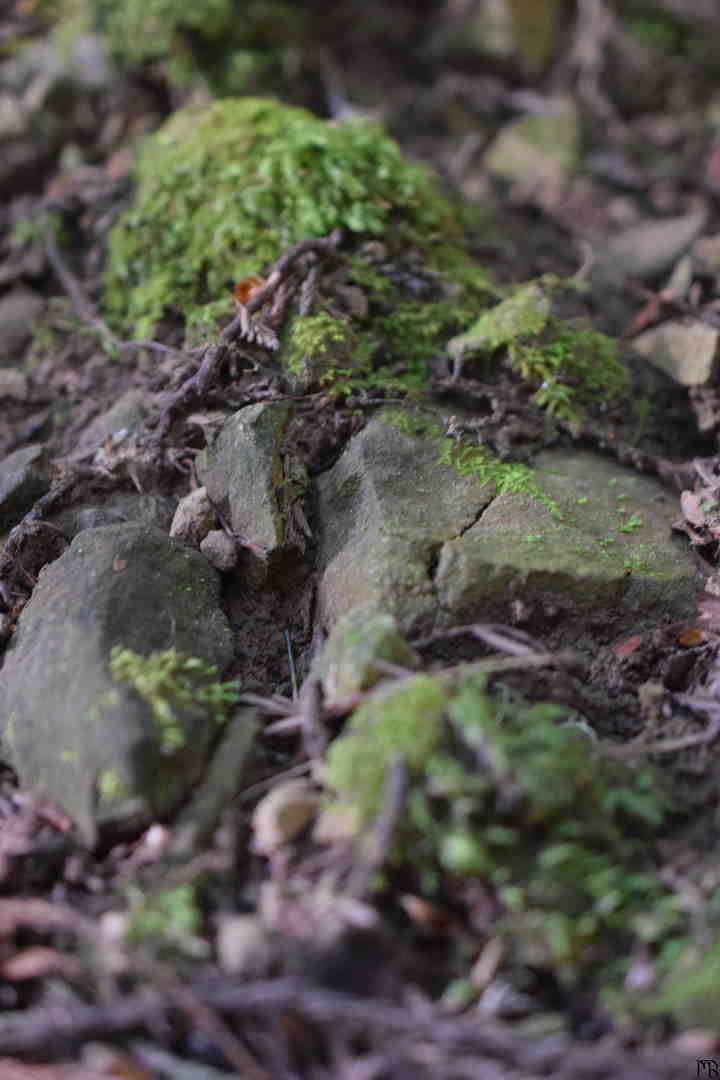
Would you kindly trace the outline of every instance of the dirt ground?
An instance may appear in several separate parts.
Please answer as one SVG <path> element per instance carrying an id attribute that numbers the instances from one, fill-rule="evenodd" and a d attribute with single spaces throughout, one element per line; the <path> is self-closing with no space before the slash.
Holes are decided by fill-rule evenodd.
<path id="1" fill-rule="evenodd" d="M 330 949 L 312 948 L 299 898 L 317 892 L 329 873 L 350 876 L 347 852 L 313 850 L 305 835 L 269 860 L 250 851 L 250 813 L 277 778 L 304 774 L 308 747 L 264 734 L 251 780 L 227 811 L 208 845 L 186 862 L 169 866 L 154 853 L 173 822 L 155 825 L 141 835 L 107 835 L 92 853 L 83 848 L 63 812 L 17 787 L 6 769 L 0 800 L 0 1077 L 15 1080 L 181 1077 L 400 1079 L 407 1077 L 671 1077 L 694 1073 L 696 1059 L 720 1059 L 720 1023 L 686 1010 L 612 1012 L 597 985 L 565 979 L 549 963 L 506 972 L 491 933 L 480 944 L 472 921 L 497 902 L 470 875 L 423 899 L 406 873 L 388 870 L 384 890 L 358 901 L 354 928 Z M 334 120 L 349 106 L 378 115 L 406 153 L 434 167 L 448 191 L 474 207 L 469 246 L 502 286 L 551 273 L 566 278 L 588 270 L 617 239 L 644 225 L 654 253 L 666 241 L 651 227 L 705 213 L 699 237 L 710 251 L 720 226 L 720 15 L 712 2 L 560 3 L 540 59 L 519 38 L 493 53 L 468 32 L 476 6 L 469 2 L 371 3 L 307 7 L 312 29 L 259 88 Z M 88 50 L 77 74 L 57 76 L 42 49 L 55 32 L 53 5 L 15 0 L 0 15 L 0 128 L 5 122 L 6 161 L 0 164 L 0 302 L 27 289 L 41 306 L 0 328 L 0 456 L 43 442 L 53 468 L 53 486 L 5 537 L 0 557 L 0 641 L 8 644 L 41 568 L 63 552 L 63 539 L 37 525 L 51 511 L 125 490 L 178 498 L 187 492 L 213 409 L 291 396 L 281 371 L 225 371 L 197 378 L 197 353 L 184 349 L 182 321 L 171 314 L 152 334 L 160 349 L 108 348 L 102 302 L 107 233 L 132 196 L 133 145 L 202 87 L 179 88 L 160 59 L 105 68 L 102 54 Z M 720 702 L 713 696 L 720 644 L 718 593 L 700 592 L 694 618 L 618 642 L 597 656 L 583 702 L 599 732 L 615 741 L 656 742 L 678 809 L 667 838 L 654 849 L 655 868 L 692 925 L 682 942 L 704 959 L 716 938 L 716 761 L 711 747 L 720 727 Z M 677 495 L 677 523 L 710 581 L 716 564 L 718 528 L 707 503 L 720 486 L 717 441 L 720 405 L 713 378 L 693 390 L 667 379 L 657 387 L 655 419 L 639 444 L 620 409 L 610 438 L 600 421 L 557 434 L 661 477 Z M 670 277 L 691 245 L 671 236 L 669 259 L 629 263 L 618 279 L 568 296 L 563 314 L 583 317 L 624 344 L 674 316 L 720 327 L 720 272 L 695 252 L 682 287 Z M 276 722 L 291 713 L 286 630 L 302 662 L 312 652 L 313 569 L 260 604 L 235 581 L 226 581 L 221 602 L 236 632 L 236 660 L 229 671 Z M 518 117 L 546 113 L 556 99 L 572 100 L 583 131 L 574 162 L 542 174 L 543 147 L 536 160 L 537 177 L 505 177 L 490 166 L 492 141 Z M 330 397 L 320 390 L 296 396 L 292 438 L 313 477 L 327 469 L 373 411 L 367 394 Z M 250 916 L 264 888 L 283 902 L 287 934 L 266 963 L 240 979 L 218 960 L 218 936 L 229 915 Z M 117 461 L 109 444 L 102 461 L 81 451 L 89 426 L 131 388 L 154 403 L 135 462 Z M 128 943 L 122 917 L 151 892 L 172 894 L 172 910 L 158 906 L 152 917 L 177 926 L 177 941 Z M 569 693 L 558 673 L 543 671 L 517 680 L 531 700 L 565 700 Z M 653 945 L 632 939 L 625 987 L 655 980 Z M 468 1008 L 451 1003 L 444 991 L 470 955 L 479 993 Z M 476 640 L 429 646 L 424 661 L 453 663 L 483 655 Z M 524 628 L 551 651 L 557 644 L 540 624 Z M 665 692 L 685 710 L 669 716 L 659 701 Z M 342 730 L 343 714 L 325 718 L 331 736 Z M 28 47 L 41 49 L 25 72 L 20 60 Z M 61 223 L 58 234 L 41 225 L 49 212 Z M 522 27 L 525 4 L 509 4 Z M 629 360 L 642 384 L 642 363 Z"/>

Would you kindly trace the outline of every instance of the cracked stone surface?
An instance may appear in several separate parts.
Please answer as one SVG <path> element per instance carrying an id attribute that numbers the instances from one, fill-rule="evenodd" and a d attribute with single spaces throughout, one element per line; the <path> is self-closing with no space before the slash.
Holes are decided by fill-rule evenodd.
<path id="1" fill-rule="evenodd" d="M 395 615 L 402 633 L 421 632 L 435 624 L 437 601 L 431 574 L 432 563 L 441 546 L 470 527 L 494 496 L 494 487 L 473 476 L 460 476 L 452 465 L 438 465 L 439 449 L 434 441 L 403 432 L 380 414 L 353 438 L 333 468 L 318 478 L 318 517 L 320 521 L 318 615 L 325 629 L 331 629 L 339 618 L 359 605 Z"/>
<path id="2" fill-rule="evenodd" d="M 557 502 L 559 513 L 554 515 L 542 502 L 521 494 L 504 494 L 498 497 L 465 535 L 445 545 L 440 553 L 435 580 L 439 604 L 445 621 L 488 617 L 509 619 L 516 601 L 546 608 L 558 621 L 597 612 L 598 624 L 610 628 L 616 618 L 637 627 L 646 622 L 682 618 L 692 612 L 694 587 L 698 584 L 698 571 L 687 544 L 670 533 L 676 497 L 653 481 L 589 451 L 555 450 L 540 454 L 535 461 L 542 489 Z"/>
<path id="3" fill-rule="evenodd" d="M 540 485 L 557 507 L 553 512 L 539 499 L 520 493 L 495 494 L 493 486 L 457 474 L 452 466 L 439 465 L 436 442 L 400 431 L 380 415 L 354 438 L 332 470 L 319 478 L 320 568 L 318 612 L 325 629 L 331 629 L 340 617 L 360 606 L 394 615 L 401 632 L 409 635 L 463 621 L 494 619 L 523 623 L 523 612 L 544 615 L 572 639 L 574 618 L 581 616 L 607 636 L 617 630 L 686 617 L 691 613 L 699 573 L 687 544 L 671 532 L 676 497 L 655 482 L 592 452 L 570 449 L 544 452 L 536 460 Z"/>

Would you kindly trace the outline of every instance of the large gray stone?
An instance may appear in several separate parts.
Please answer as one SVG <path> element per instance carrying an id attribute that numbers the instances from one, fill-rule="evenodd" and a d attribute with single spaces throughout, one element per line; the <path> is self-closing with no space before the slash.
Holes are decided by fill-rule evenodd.
<path id="1" fill-rule="evenodd" d="M 330 631 L 341 617 L 352 611 L 385 612 L 395 617 L 402 634 L 412 635 L 462 622 L 492 619 L 550 625 L 572 642 L 580 626 L 602 631 L 603 636 L 691 614 L 699 576 L 687 544 L 671 534 L 671 524 L 677 512 L 675 496 L 651 478 L 640 475 L 600 455 L 578 450 L 548 451 L 538 456 L 535 477 L 547 501 L 525 491 L 507 491 L 496 496 L 494 485 L 483 485 L 476 476 L 460 476 L 452 466 L 439 464 L 437 440 L 407 433 L 378 417 L 352 440 L 334 467 L 318 479 L 318 515 L 320 527 L 318 614 L 324 628 Z"/>
<path id="2" fill-rule="evenodd" d="M 442 622 L 489 618 L 510 619 L 519 602 L 530 611 L 550 612 L 571 631 L 576 615 L 586 620 L 594 614 L 604 627 L 638 627 L 644 623 L 683 618 L 692 613 L 699 573 L 687 544 L 671 534 L 671 523 L 676 513 L 676 497 L 655 481 L 588 451 L 561 450 L 544 452 L 536 460 L 539 481 L 546 494 L 558 504 L 554 514 L 541 501 L 525 494 L 505 493 L 497 497 L 467 533 L 446 543 L 439 554 L 435 581 Z"/>
<path id="3" fill-rule="evenodd" d="M 68 539 L 72 539 L 83 530 L 124 523 L 143 524 L 147 526 L 156 525 L 165 532 L 169 530 L 176 504 L 172 497 L 154 494 L 142 494 L 135 492 L 111 492 L 101 501 L 92 500 L 77 502 L 68 507 L 48 516 L 47 520 L 58 528 Z"/>
<path id="4" fill-rule="evenodd" d="M 198 471 L 212 504 L 228 507 L 233 531 L 270 553 L 284 541 L 284 527 L 278 511 L 276 488 L 280 475 L 280 451 L 289 413 L 287 403 L 269 405 L 259 404 L 243 408 L 229 418 L 209 448 L 200 456 Z"/>
<path id="5" fill-rule="evenodd" d="M 184 748 L 168 754 L 149 707 L 136 692 L 113 680 L 108 665 L 112 645 L 121 645 L 143 654 L 172 647 L 216 665 L 221 674 L 232 656 L 231 632 L 218 604 L 219 577 L 200 554 L 172 540 L 154 526 L 123 523 L 82 531 L 62 556 L 42 570 L 32 597 L 21 616 L 0 677 L 0 724 L 4 755 L 17 771 L 21 786 L 41 791 L 68 811 L 89 842 L 94 838 L 97 823 L 131 815 L 140 822 L 169 811 L 201 776 L 217 728 L 215 720 L 196 709 L 174 711 L 187 736 Z M 98 803 L 98 790 L 107 799 Z"/>

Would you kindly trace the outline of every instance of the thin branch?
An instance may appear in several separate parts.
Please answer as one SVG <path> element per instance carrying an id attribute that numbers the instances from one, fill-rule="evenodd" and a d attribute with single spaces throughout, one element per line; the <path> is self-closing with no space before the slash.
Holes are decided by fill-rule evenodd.
<path id="1" fill-rule="evenodd" d="M 349 884 L 348 892 L 355 899 L 364 899 L 368 894 L 372 875 L 383 865 L 389 852 L 393 837 L 405 807 L 409 786 L 409 777 L 406 763 L 403 758 L 394 759 L 385 771 L 381 811 L 374 824 L 370 835 L 358 853 Z"/>
<path id="2" fill-rule="evenodd" d="M 509 1025 L 479 1023 L 477 1017 L 444 1018 L 432 1009 L 412 1009 L 381 999 L 374 999 L 323 989 L 297 978 L 283 977 L 266 981 L 239 983 L 235 980 L 212 978 L 194 980 L 188 987 L 196 999 L 217 1012 L 237 1017 L 280 1017 L 291 1011 L 325 1028 L 343 1026 L 356 1031 L 364 1028 L 385 1041 L 405 1037 L 429 1041 L 436 1050 L 479 1054 L 514 1067 L 553 1076 L 554 1080 L 595 1076 L 626 1075 L 634 1068 L 640 1074 L 668 1080 L 688 1065 L 686 1057 L 650 1051 L 628 1054 L 622 1046 L 569 1048 L 567 1040 L 525 1040 Z M 35 1057 L 42 1046 L 45 1054 L 86 1040 L 116 1036 L 162 1022 L 173 1012 L 173 1002 L 160 990 L 146 990 L 96 1006 L 68 1003 L 61 1009 L 56 1006 L 27 1009 L 22 1015 L 0 1018 L 0 1054 Z"/>

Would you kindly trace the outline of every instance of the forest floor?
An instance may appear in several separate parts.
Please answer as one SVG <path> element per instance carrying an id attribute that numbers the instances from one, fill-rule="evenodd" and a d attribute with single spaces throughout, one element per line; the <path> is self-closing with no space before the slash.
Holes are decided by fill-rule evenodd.
<path id="1" fill-rule="evenodd" d="M 679 1077 L 720 1056 L 718 969 L 716 738 L 719 732 L 720 587 L 717 582 L 720 398 L 711 361 L 703 378 L 689 373 L 701 348 L 692 334 L 676 346 L 671 373 L 649 375 L 632 342 L 669 322 L 710 335 L 712 362 L 720 329 L 720 57 L 706 42 L 720 31 L 717 12 L 649 3 L 634 18 L 613 17 L 613 5 L 589 2 L 558 33 L 540 74 L 527 74 L 520 53 L 488 59 L 463 40 L 463 18 L 451 4 L 427 6 L 438 46 L 404 50 L 402 32 L 382 42 L 349 29 L 336 48 L 285 71 L 279 96 L 334 121 L 352 106 L 377 116 L 409 157 L 430 165 L 449 194 L 474 208 L 468 248 L 502 289 L 547 275 L 578 281 L 560 312 L 619 340 L 639 398 L 649 385 L 655 411 L 641 439 L 623 409 L 553 433 L 560 448 L 578 445 L 660 480 L 668 498 L 667 532 L 674 528 L 698 573 L 681 618 L 614 628 L 603 637 L 593 613 L 571 629 L 578 642 L 597 641 L 597 654 L 567 677 L 560 660 L 567 643 L 548 615 L 519 618 L 516 627 L 479 624 L 468 642 L 431 641 L 422 668 L 481 660 L 491 653 L 548 655 L 548 672 L 514 679 L 530 702 L 584 702 L 600 736 L 659 766 L 672 794 L 666 829 L 648 839 L 648 859 L 663 891 L 647 899 L 651 933 L 619 922 L 565 963 L 561 949 L 508 944 L 499 892 L 476 873 L 454 873 L 432 888 L 410 868 L 316 842 L 302 826 L 261 847 L 254 809 L 277 783 L 305 776 L 314 757 L 285 650 L 289 625 L 301 673 L 311 662 L 314 569 L 291 601 L 253 605 L 227 577 L 220 599 L 237 633 L 230 671 L 267 724 L 249 774 L 209 839 L 186 860 L 165 860 L 173 819 L 138 832 L 105 832 L 90 851 L 61 807 L 19 787 L 8 765 L 0 794 L 0 1073 L 3 1080 L 294 1078 L 348 1080 Z M 199 350 L 185 349 L 180 323 L 171 317 L 153 332 L 156 347 L 127 347 L 104 321 L 103 294 L 108 232 L 132 197 L 133 145 L 187 100 L 158 65 L 126 70 L 113 67 L 95 35 L 70 64 L 32 3 L 15 2 L 0 18 L 0 129 L 7 147 L 0 171 L 0 492 L 3 458 L 42 443 L 51 480 L 17 516 L 0 502 L 0 641 L 8 654 L 39 574 L 68 547 L 61 530 L 41 526 L 49 514 L 139 491 L 174 505 L 196 483 L 195 460 L 221 409 L 295 398 L 293 439 L 314 478 L 331 469 L 347 444 L 373 417 L 374 399 L 365 391 L 331 394 L 324 386 L 296 395 L 278 370 L 197 373 Z M 115 453 L 112 427 L 91 429 L 130 390 L 153 404 L 133 462 Z M 343 921 L 343 933 L 314 949 L 313 933 L 325 916 Z M 350 707 L 323 714 L 324 735 L 338 736 Z M 630 895 L 608 878 L 599 887 L 608 909 Z M 309 825 L 317 803 L 290 799 L 290 810 Z M 472 368 L 450 387 L 450 400 L 472 392 Z M 540 127 L 539 141 L 516 126 L 530 116 Z M 448 392 L 448 373 L 434 370 L 435 393 Z M 382 828 L 372 838 L 386 855 L 392 843 Z M 321 895 L 329 880 L 347 886 L 342 895 Z M 670 976 L 684 965 L 687 981 L 676 987 Z M 381 869 L 388 875 L 378 889 L 367 883 Z M 423 37 L 410 16 L 406 34 Z"/>

